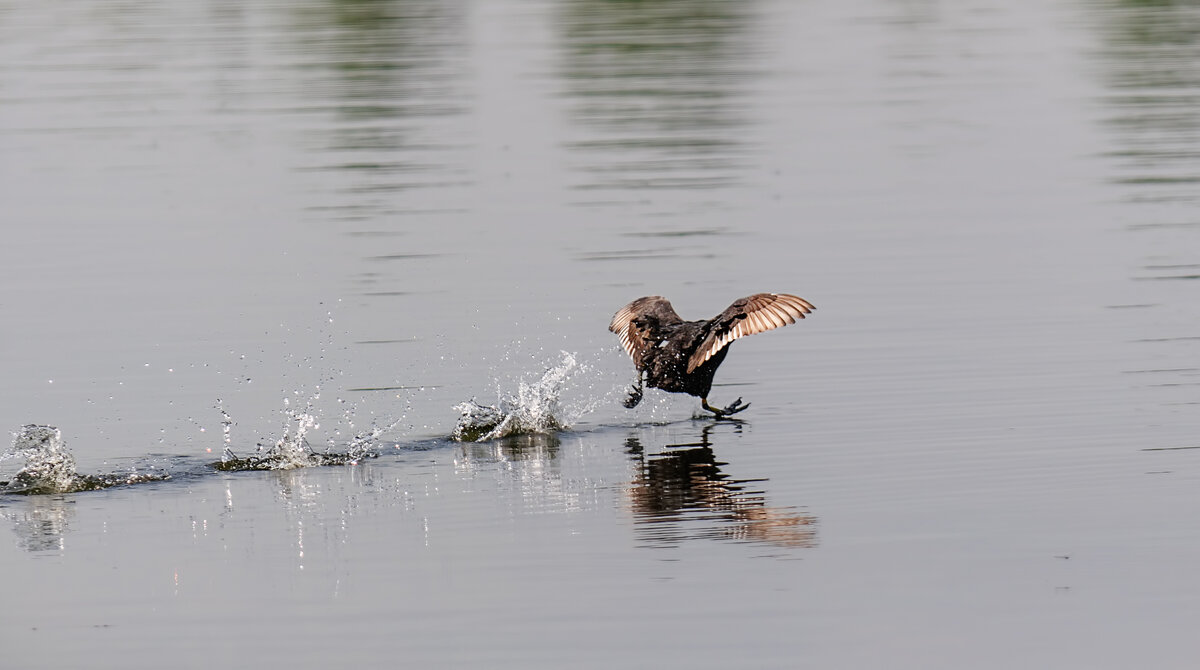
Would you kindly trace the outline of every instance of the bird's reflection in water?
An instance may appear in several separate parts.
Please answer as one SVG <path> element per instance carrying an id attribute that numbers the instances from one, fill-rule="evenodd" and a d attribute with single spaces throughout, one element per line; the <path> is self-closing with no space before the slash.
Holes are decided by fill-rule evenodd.
<path id="1" fill-rule="evenodd" d="M 816 518 L 793 509 L 768 506 L 765 493 L 759 487 L 766 479 L 733 479 L 720 469 L 727 463 L 717 461 L 709 439 L 713 424 L 703 427 L 699 442 L 665 445 L 667 450 L 660 453 L 647 455 L 641 442 L 635 435 L 626 439 L 626 448 L 640 468 L 638 475 L 628 488 L 628 498 L 641 535 L 647 546 L 658 547 L 676 546 L 690 539 L 716 539 L 762 543 L 791 548 L 805 548 L 817 546 Z"/>
<path id="2" fill-rule="evenodd" d="M 0 516 L 12 522 L 18 545 L 29 552 L 62 551 L 65 547 L 64 537 L 74 514 L 74 503 L 61 495 L 49 495 L 47 496 L 33 496 L 14 502 L 11 506 L 0 507 Z"/>

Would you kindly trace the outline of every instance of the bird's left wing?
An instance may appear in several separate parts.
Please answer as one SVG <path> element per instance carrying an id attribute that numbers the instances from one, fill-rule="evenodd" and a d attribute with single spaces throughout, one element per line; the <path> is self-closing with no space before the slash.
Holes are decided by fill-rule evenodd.
<path id="1" fill-rule="evenodd" d="M 633 301 L 617 311 L 610 323 L 609 330 L 619 335 L 623 349 L 633 360 L 636 368 L 641 369 L 647 352 L 657 344 L 649 324 L 670 325 L 683 322 L 667 299 L 661 296 L 646 296 Z"/>
<path id="2" fill-rule="evenodd" d="M 792 324 L 814 310 L 814 306 L 803 298 L 788 294 L 760 293 L 737 300 L 714 320 L 715 324 L 701 345 L 689 358 L 687 372 L 691 372 L 710 359 L 730 343 L 739 338 Z"/>

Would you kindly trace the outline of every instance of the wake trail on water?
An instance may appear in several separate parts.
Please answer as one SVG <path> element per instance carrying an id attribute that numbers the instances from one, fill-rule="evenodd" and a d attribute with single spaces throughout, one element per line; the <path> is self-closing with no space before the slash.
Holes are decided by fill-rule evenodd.
<path id="1" fill-rule="evenodd" d="M 550 435 L 571 429 L 584 417 L 611 400 L 612 392 L 596 393 L 596 388 L 604 386 L 603 376 L 592 366 L 580 362 L 575 353 L 563 351 L 557 361 L 549 363 L 540 376 L 531 373 L 515 381 L 496 379 L 496 404 L 483 404 L 472 398 L 453 407 L 461 414 L 450 438 L 462 442 L 484 442 L 522 436 Z M 335 444 L 332 437 L 326 450 L 315 450 L 309 440 L 320 427 L 320 418 L 314 405 L 320 397 L 319 391 L 303 403 L 284 398 L 282 436 L 261 440 L 249 455 L 240 455 L 233 450 L 233 429 L 236 423 L 218 399 L 215 407 L 221 414 L 223 446 L 221 460 L 203 466 L 224 472 L 292 469 L 351 464 L 379 455 L 380 437 L 402 423 L 406 418 L 373 420 L 367 429 L 356 431 L 348 442 Z M 30 423 L 15 433 L 12 447 L 0 454 L 0 465 L 9 460 L 21 460 L 24 464 L 7 480 L 0 469 L 0 494 L 38 494 L 78 492 L 171 479 L 170 472 L 153 465 L 116 473 L 80 474 L 58 427 Z M 354 408 L 350 406 L 339 422 L 354 431 Z M 563 400 L 568 391 L 573 392 L 571 400 Z"/>
<path id="2" fill-rule="evenodd" d="M 10 460 L 19 460 L 23 465 L 7 480 L 0 473 L 0 494 L 37 495 L 89 491 L 172 479 L 170 472 L 153 465 L 124 472 L 95 474 L 80 474 L 59 428 L 50 425 L 28 424 L 18 430 L 9 449 L 0 454 L 0 464 Z M 319 427 L 319 421 L 310 404 L 302 408 L 293 408 L 285 401 L 285 424 L 282 437 L 268 444 L 260 444 L 252 455 L 240 457 L 233 452 L 231 431 L 235 423 L 218 401 L 217 407 L 222 413 L 224 447 L 221 460 L 206 466 L 220 471 L 283 470 L 355 463 L 378 455 L 374 449 L 379 437 L 395 427 L 402 419 L 384 423 L 373 422 L 369 429 L 357 432 L 343 448 L 315 451 L 309 443 L 309 432 Z"/>

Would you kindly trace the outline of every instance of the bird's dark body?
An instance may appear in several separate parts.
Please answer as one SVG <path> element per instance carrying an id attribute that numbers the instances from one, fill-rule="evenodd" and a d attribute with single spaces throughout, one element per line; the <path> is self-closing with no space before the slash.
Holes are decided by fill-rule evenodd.
<path id="1" fill-rule="evenodd" d="M 646 385 L 670 392 L 680 392 L 703 398 L 707 397 L 711 389 L 716 371 L 728 353 L 728 346 L 724 347 L 710 359 L 689 373 L 687 369 L 689 358 L 701 345 L 713 327 L 714 321 L 692 321 L 668 325 L 648 325 L 657 344 L 647 351 L 639 370 L 644 373 Z"/>
<path id="2" fill-rule="evenodd" d="M 707 400 L 716 371 L 727 355 L 729 345 L 738 338 L 795 323 L 815 308 L 805 300 L 790 294 L 760 293 L 737 300 L 719 315 L 710 320 L 684 321 L 663 296 L 648 296 L 635 300 L 619 310 L 610 322 L 609 329 L 621 337 L 621 345 L 634 362 L 639 378 L 624 404 L 631 409 L 641 401 L 643 384 L 670 392 L 685 393 L 701 398 L 703 407 L 720 417 L 737 413 L 749 406 L 739 399 L 724 409 L 712 408 Z"/>

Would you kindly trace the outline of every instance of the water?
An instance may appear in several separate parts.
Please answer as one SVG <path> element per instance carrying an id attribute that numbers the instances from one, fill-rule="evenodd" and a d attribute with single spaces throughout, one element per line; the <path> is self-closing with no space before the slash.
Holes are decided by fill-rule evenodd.
<path id="1" fill-rule="evenodd" d="M 22 464 L 8 481 L 0 481 L 0 493 L 9 494 L 37 495 L 67 493 L 96 490 L 114 486 L 131 485 L 170 479 L 170 474 L 152 465 L 144 472 L 132 466 L 127 473 L 112 473 L 97 475 L 82 474 L 77 471 L 74 458 L 66 447 L 60 430 L 54 427 L 30 424 L 22 427 L 14 436 L 13 443 L 9 450 L 0 455 L 0 461 L 16 458 L 21 460 Z"/>
<path id="2" fill-rule="evenodd" d="M 451 435 L 455 440 L 480 442 L 525 435 L 552 434 L 570 429 L 577 419 L 596 408 L 599 399 L 592 398 L 580 407 L 564 408 L 560 402 L 564 386 L 581 368 L 573 354 L 563 351 L 561 361 L 545 371 L 539 379 L 530 382 L 520 381 L 516 393 L 502 394 L 496 405 L 482 405 L 473 399 L 458 404 L 453 408 L 461 413 Z"/>
<path id="3" fill-rule="evenodd" d="M 1189 5 L 1085 0 L 1040 3 L 806 2 L 407 2 L 0 4 L 0 427 L 48 426 L 44 444 L 0 461 L 0 481 L 15 482 L 29 455 L 55 455 L 51 491 L 94 477 L 98 490 L 0 496 L 4 664 L 22 668 L 398 665 L 417 667 L 1190 667 L 1200 582 L 1195 576 L 1198 374 L 1197 13 Z M 734 342 L 709 401 L 754 403 L 736 422 L 695 419 L 698 401 L 650 390 L 636 411 L 620 406 L 635 373 L 606 324 L 618 307 L 641 295 L 666 295 L 685 318 L 706 318 L 757 291 L 794 292 L 820 309 L 802 323 Z M 463 404 L 472 400 L 510 423 L 485 442 L 453 440 Z"/>

